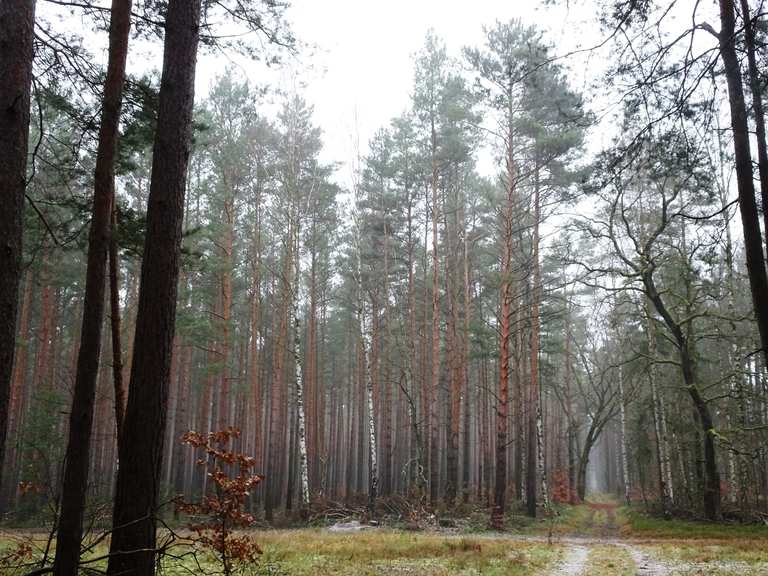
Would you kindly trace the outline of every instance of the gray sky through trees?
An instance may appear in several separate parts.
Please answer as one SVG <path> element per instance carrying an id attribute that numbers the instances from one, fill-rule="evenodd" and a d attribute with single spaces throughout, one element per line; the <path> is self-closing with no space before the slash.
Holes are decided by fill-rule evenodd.
<path id="1" fill-rule="evenodd" d="M 196 100 L 205 98 L 214 79 L 227 66 L 233 66 L 255 83 L 279 88 L 288 92 L 299 90 L 315 110 L 313 118 L 324 134 L 323 160 L 342 163 L 336 177 L 346 184 L 351 180 L 349 162 L 355 155 L 355 140 L 359 141 L 361 155 L 365 153 L 368 141 L 374 133 L 407 108 L 412 90 L 414 54 L 422 48 L 428 30 L 432 29 L 446 44 L 450 56 L 460 58 L 462 46 L 481 45 L 484 39 L 483 26 L 518 18 L 543 30 L 557 55 L 598 44 L 602 38 L 594 22 L 594 12 L 581 5 L 542 7 L 538 2 L 479 0 L 469 3 L 435 0 L 395 0 L 384 3 L 367 0 L 293 0 L 285 15 L 301 45 L 297 56 L 284 56 L 282 66 L 267 67 L 262 63 L 229 53 L 201 50 L 196 78 Z M 162 67 L 162 46 L 160 42 L 138 42 L 133 38 L 129 53 L 128 72 L 135 74 Z M 77 11 L 43 2 L 38 14 L 48 20 L 55 30 L 65 26 L 75 33 L 83 33 L 85 22 Z M 602 66 L 593 56 L 591 62 L 584 58 L 569 58 L 565 64 L 571 69 L 570 82 L 582 91 Z M 106 34 L 86 34 L 85 42 L 99 64 L 106 64 Z M 480 155 L 480 171 L 487 173 L 494 171 L 490 153 Z M 107 6 L 106 0 L 95 3 Z"/>
<path id="2" fill-rule="evenodd" d="M 519 1 L 505 2 L 482 0 L 470 3 L 434 0 L 399 0 L 383 3 L 370 1 L 338 0 L 331 2 L 318 2 L 314 0 L 296 0 L 288 13 L 297 36 L 302 41 L 319 46 L 313 57 L 301 59 L 313 67 L 306 74 L 308 100 L 315 105 L 316 120 L 324 130 L 326 147 L 336 160 L 344 161 L 354 154 L 353 142 L 357 131 L 362 148 L 379 127 L 386 126 L 391 118 L 401 113 L 408 105 L 413 78 L 413 55 L 422 48 L 427 31 L 431 28 L 446 44 L 450 55 L 458 57 L 463 46 L 483 43 L 483 26 L 516 18 L 547 30 L 548 39 L 560 49 L 571 51 L 579 41 L 592 41 L 573 34 L 573 25 L 586 18 L 572 11 L 539 8 L 536 3 Z"/>

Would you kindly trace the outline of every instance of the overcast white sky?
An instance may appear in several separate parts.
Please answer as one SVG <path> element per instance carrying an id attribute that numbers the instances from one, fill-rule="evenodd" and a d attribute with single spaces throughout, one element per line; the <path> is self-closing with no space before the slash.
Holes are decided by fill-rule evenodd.
<path id="1" fill-rule="evenodd" d="M 483 26 L 516 18 L 545 29 L 558 54 L 599 41 L 593 21 L 594 16 L 576 8 L 543 8 L 538 2 L 479 0 L 461 2 L 449 0 L 393 0 L 386 2 L 367 0 L 294 0 L 286 14 L 297 39 L 315 48 L 306 50 L 296 59 L 288 59 L 284 68 L 272 80 L 289 91 L 297 78 L 306 85 L 302 92 L 315 109 L 315 121 L 324 131 L 324 160 L 345 162 L 355 157 L 354 142 L 357 133 L 363 150 L 373 133 L 407 108 L 412 84 L 414 55 L 422 46 L 427 32 L 431 27 L 446 43 L 449 53 L 458 57 L 463 46 L 483 43 Z M 198 69 L 197 95 L 203 95 L 225 60 L 221 57 L 203 56 Z M 238 58 L 237 66 L 255 82 L 264 82 L 264 68 Z M 572 79 L 577 86 L 584 82 L 584 75 Z M 347 180 L 346 174 L 339 174 L 340 180 Z M 587 29 L 596 32 L 584 34 Z"/>
<path id="2" fill-rule="evenodd" d="M 595 22 L 594 3 L 590 0 L 559 2 L 560 7 L 544 7 L 540 1 L 500 0 L 392 0 L 385 2 L 370 0 L 293 0 L 285 15 L 297 39 L 306 46 L 297 57 L 287 57 L 280 69 L 267 70 L 265 66 L 241 57 L 201 52 L 197 73 L 197 99 L 204 98 L 214 78 L 229 64 L 259 85 L 270 84 L 288 91 L 302 83 L 301 91 L 315 109 L 315 123 L 322 128 L 325 146 L 322 159 L 327 162 L 348 162 L 355 157 L 354 140 L 358 137 L 363 154 L 370 136 L 407 108 L 412 87 L 414 54 L 422 48 L 427 31 L 431 28 L 442 38 L 452 56 L 460 57 L 462 46 L 483 44 L 483 26 L 516 18 L 541 28 L 558 55 L 596 44 L 601 40 Z M 150 68 L 160 69 L 162 65 L 162 45 L 132 42 L 129 51 L 129 73 L 140 73 Z M 43 2 L 37 12 L 55 25 L 82 32 L 84 23 L 76 9 L 65 9 Z M 594 75 L 593 65 L 599 64 L 598 56 L 583 56 L 566 61 L 572 66 L 571 83 L 589 98 L 588 82 Z M 106 34 L 86 34 L 86 43 L 97 59 L 106 64 Z M 336 178 L 349 181 L 349 168 L 342 168 Z M 490 167 L 486 157 L 486 173 Z"/>

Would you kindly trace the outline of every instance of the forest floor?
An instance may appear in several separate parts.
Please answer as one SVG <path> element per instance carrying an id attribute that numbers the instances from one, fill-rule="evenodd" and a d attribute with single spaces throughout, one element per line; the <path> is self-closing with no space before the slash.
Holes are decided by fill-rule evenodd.
<path id="1" fill-rule="evenodd" d="M 658 520 L 605 500 L 561 508 L 556 517 L 514 527 L 504 533 L 474 531 L 466 526 L 430 532 L 412 532 L 378 528 L 338 533 L 325 529 L 280 530 L 259 533 L 259 540 L 265 551 L 263 562 L 274 569 L 273 574 L 408 575 L 448 576 L 455 575 L 620 576 L 689 576 L 700 575 L 723 576 L 768 576 L 768 527 Z"/>
<path id="2" fill-rule="evenodd" d="M 577 506 L 560 507 L 557 516 L 528 523 L 518 516 L 510 516 L 508 533 L 485 532 L 479 523 L 474 526 L 459 523 L 457 527 L 430 531 L 411 531 L 380 527 L 359 527 L 348 530 L 312 528 L 258 530 L 252 533 L 263 550 L 259 566 L 247 573 L 256 576 L 312 576 L 322 574 L 349 576 L 421 575 L 432 576 L 464 575 L 601 576 L 732 576 L 768 576 L 768 527 L 657 520 L 609 501 L 593 501 Z M 195 565 L 166 563 L 163 573 L 168 576 L 194 573 L 207 574 L 216 572 L 216 562 L 199 555 Z M 23 534 L 0 533 L 0 550 Z M 17 576 L 25 572 L 0 570 L 1 576 Z"/>
<path id="3" fill-rule="evenodd" d="M 761 526 L 741 526 L 656 519 L 618 505 L 611 501 L 587 501 L 582 505 L 563 508 L 557 517 L 542 522 L 533 530 L 547 534 L 510 536 L 512 540 L 536 540 L 550 542 L 559 547 L 557 561 L 540 573 L 556 576 L 576 575 L 603 576 L 614 575 L 651 576 L 734 575 L 747 576 L 768 575 L 768 528 Z"/>

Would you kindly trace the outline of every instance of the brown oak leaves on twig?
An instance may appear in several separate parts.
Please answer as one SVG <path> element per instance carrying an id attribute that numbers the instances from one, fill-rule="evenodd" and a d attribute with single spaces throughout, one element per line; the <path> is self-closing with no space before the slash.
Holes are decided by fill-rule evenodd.
<path id="1" fill-rule="evenodd" d="M 264 477 L 252 472 L 256 462 L 253 458 L 229 448 L 230 442 L 240 436 L 238 428 L 229 428 L 207 434 L 190 431 L 182 436 L 181 441 L 204 453 L 197 461 L 198 465 L 205 468 L 208 480 L 208 489 L 198 502 L 186 502 L 182 495 L 175 499 L 176 509 L 192 518 L 188 528 L 195 534 L 192 539 L 197 545 L 214 553 L 221 563 L 223 575 L 229 576 L 257 563 L 262 551 L 250 534 L 235 532 L 253 526 L 255 518 L 245 510 L 245 503 L 252 490 Z"/>

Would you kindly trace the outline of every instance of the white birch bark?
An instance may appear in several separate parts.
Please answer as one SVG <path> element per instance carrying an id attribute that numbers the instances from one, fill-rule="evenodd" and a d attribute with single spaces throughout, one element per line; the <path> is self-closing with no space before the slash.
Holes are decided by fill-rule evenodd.
<path id="1" fill-rule="evenodd" d="M 626 435 L 626 420 L 625 399 L 623 379 L 623 368 L 619 365 L 618 372 L 620 415 L 621 438 L 620 442 L 622 477 L 624 485 L 624 494 L 627 505 L 631 504 L 631 490 L 629 474 Z"/>
<path id="2" fill-rule="evenodd" d="M 728 495 L 728 499 L 731 504 L 735 504 L 737 501 L 737 493 L 738 479 L 734 451 L 732 447 L 727 450 L 728 468 L 728 482 L 729 486 Z M 732 429 L 733 425 L 732 422 L 732 418 L 730 414 L 726 413 L 726 420 L 728 428 Z"/>
<path id="3" fill-rule="evenodd" d="M 652 320 L 649 307 L 646 302 L 646 311 L 648 351 L 651 363 L 648 371 L 648 375 L 652 398 L 654 426 L 657 442 L 657 448 L 659 455 L 660 474 L 663 481 L 661 488 L 662 492 L 661 497 L 665 513 L 670 513 L 669 507 L 673 500 L 672 496 L 673 492 L 666 425 L 663 412 L 663 406 L 657 390 L 656 379 L 656 373 L 654 361 L 655 351 L 655 344 Z"/>
<path id="4" fill-rule="evenodd" d="M 363 363 L 368 415 L 369 457 L 369 507 L 372 509 L 378 490 L 378 476 L 377 443 L 374 410 L 373 385 L 371 374 L 370 356 L 371 340 L 370 331 L 368 327 L 364 295 L 362 284 L 362 262 L 360 240 L 360 228 L 355 222 L 357 257 L 357 317 L 360 331 L 362 359 Z"/>
<path id="5" fill-rule="evenodd" d="M 661 441 L 666 473 L 666 487 L 670 505 L 674 504 L 675 500 L 675 496 L 672 472 L 672 453 L 669 440 L 670 436 L 668 430 L 665 405 L 663 397 L 663 394 L 657 394 L 658 398 L 658 410 L 662 434 Z"/>
<path id="6" fill-rule="evenodd" d="M 536 404 L 536 465 L 539 471 L 539 478 L 541 478 L 541 497 L 543 502 L 545 513 L 549 513 L 549 487 L 547 484 L 547 470 L 544 461 L 544 423 L 541 414 L 541 388 L 539 388 L 539 400 Z"/>
<path id="7" fill-rule="evenodd" d="M 546 471 L 545 467 L 544 452 L 543 423 L 541 404 L 541 398 L 538 399 L 536 411 L 536 431 L 537 453 L 537 464 L 541 485 L 544 510 L 548 513 L 550 509 L 550 504 L 548 490 L 548 485 Z"/>
<path id="8" fill-rule="evenodd" d="M 297 223 L 295 227 L 294 250 L 294 260 L 293 295 L 292 311 L 294 327 L 293 355 L 294 359 L 295 383 L 297 398 L 298 429 L 299 451 L 300 460 L 299 464 L 302 502 L 307 506 L 310 501 L 308 471 L 308 461 L 306 435 L 306 422 L 304 398 L 304 386 L 302 370 L 300 326 L 299 310 L 301 281 L 300 276 L 299 228 Z"/>

